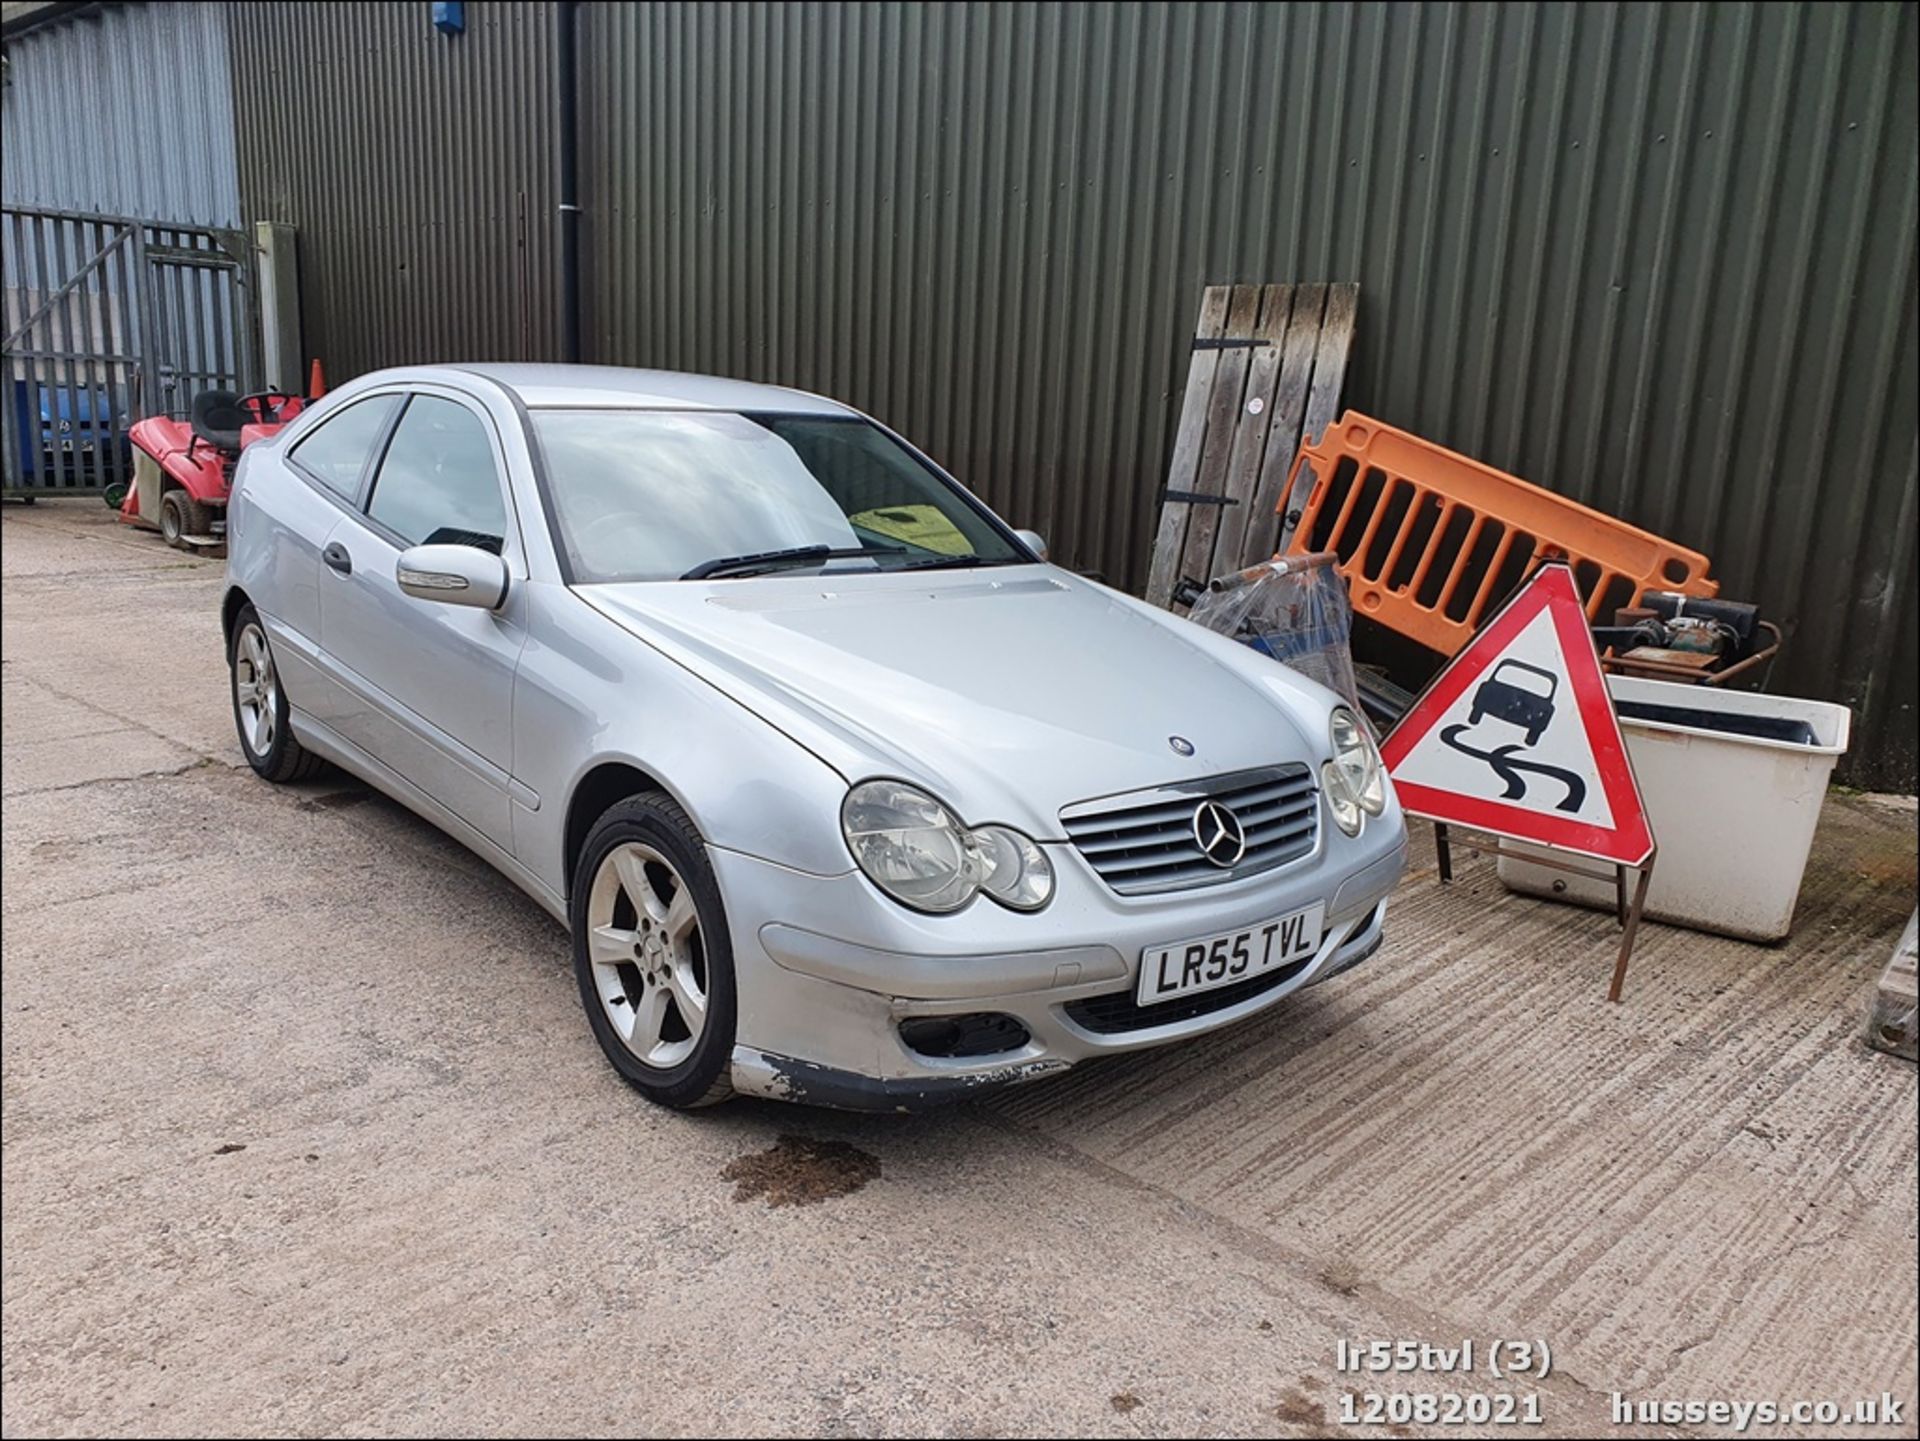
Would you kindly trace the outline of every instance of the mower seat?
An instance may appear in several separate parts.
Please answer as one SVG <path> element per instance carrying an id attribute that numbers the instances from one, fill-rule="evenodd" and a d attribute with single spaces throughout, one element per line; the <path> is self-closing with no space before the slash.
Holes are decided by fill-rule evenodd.
<path id="1" fill-rule="evenodd" d="M 242 444 L 241 428 L 255 422 L 254 414 L 241 403 L 241 398 L 237 393 L 223 390 L 207 390 L 196 395 L 191 403 L 190 426 L 195 436 L 205 443 L 225 452 L 239 452 Z"/>

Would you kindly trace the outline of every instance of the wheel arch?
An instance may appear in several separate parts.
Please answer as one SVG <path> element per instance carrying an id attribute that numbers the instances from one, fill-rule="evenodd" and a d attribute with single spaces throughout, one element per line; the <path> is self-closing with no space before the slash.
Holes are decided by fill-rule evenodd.
<path id="1" fill-rule="evenodd" d="M 240 609 L 251 603 L 250 598 L 239 585 L 229 585 L 223 598 L 221 616 L 223 641 L 230 649 L 235 624 Z"/>
<path id="2" fill-rule="evenodd" d="M 599 818 L 612 806 L 635 795 L 656 791 L 670 795 L 686 809 L 677 794 L 651 773 L 625 759 L 609 758 L 597 762 L 581 775 L 569 793 L 562 840 L 563 848 L 562 891 L 570 900 L 576 866 L 588 835 Z"/>

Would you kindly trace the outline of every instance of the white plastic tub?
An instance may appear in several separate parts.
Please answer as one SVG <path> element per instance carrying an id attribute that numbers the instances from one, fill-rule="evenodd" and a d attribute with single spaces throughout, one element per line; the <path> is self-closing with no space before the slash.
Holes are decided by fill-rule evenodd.
<path id="1" fill-rule="evenodd" d="M 1757 941 L 1779 941 L 1788 934 L 1831 770 L 1848 745 L 1851 715 L 1845 706 L 1794 698 L 1616 676 L 1608 680 L 1658 847 L 1645 910 L 1650 919 Z M 1612 881 L 1594 882 L 1517 859 L 1501 858 L 1498 875 L 1510 890 L 1605 909 L 1616 905 Z M 1508 842 L 1517 851 L 1533 848 Z"/>

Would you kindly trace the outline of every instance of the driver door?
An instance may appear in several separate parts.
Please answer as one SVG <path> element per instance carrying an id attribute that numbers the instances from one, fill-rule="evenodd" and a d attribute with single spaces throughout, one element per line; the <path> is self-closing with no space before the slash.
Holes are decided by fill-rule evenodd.
<path id="1" fill-rule="evenodd" d="M 526 568 L 495 423 L 480 406 L 453 391 L 412 391 L 374 470 L 367 498 L 329 535 L 320 575 L 321 649 L 346 695 L 335 725 L 349 741 L 502 849 L 511 852 L 509 785 L 513 678 L 525 640 Z M 508 595 L 493 612 L 413 597 L 399 590 L 395 568 L 404 549 L 422 543 L 471 544 L 503 556 L 509 571 Z"/>

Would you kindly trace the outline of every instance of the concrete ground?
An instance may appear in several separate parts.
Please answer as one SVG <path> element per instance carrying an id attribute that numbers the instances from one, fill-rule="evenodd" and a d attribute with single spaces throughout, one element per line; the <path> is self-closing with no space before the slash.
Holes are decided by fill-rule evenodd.
<path id="1" fill-rule="evenodd" d="M 1423 834 L 1376 960 L 1233 1031 L 927 1117 L 852 1117 L 746 1102 L 690 1117 L 650 1109 L 614 1078 L 583 1023 L 561 932 L 510 885 L 412 815 L 347 781 L 275 790 L 241 766 L 229 715 L 216 612 L 222 568 L 116 526 L 97 501 L 4 508 L 4 893 L 4 1434 L 1335 1434 L 1347 1392 L 1537 1394 L 1547 1436 L 1611 1434 L 1610 1392 L 1639 1401 L 1901 1398 L 1903 1421 L 1859 1434 L 1916 1434 L 1916 1068 L 1859 1043 L 1863 1004 L 1916 895 L 1912 803 L 1836 794 L 1829 802 L 1791 943 L 1774 950 L 1648 927 L 1620 1008 L 1602 1002 L 1614 939 L 1605 918 L 1508 896 L 1478 858 L 1443 892 Z M 811 1206 L 739 1200 L 721 1170 L 788 1133 L 849 1143 L 879 1160 L 877 1180 Z M 1480 1346 L 1477 1374 L 1337 1375 L 1336 1340 L 1457 1343 Z M 1484 1349 L 1494 1338 L 1545 1340 L 1554 1364 L 1545 1381 L 1488 1375 Z M 1417 1422 L 1342 1434 L 1480 1434 Z"/>

